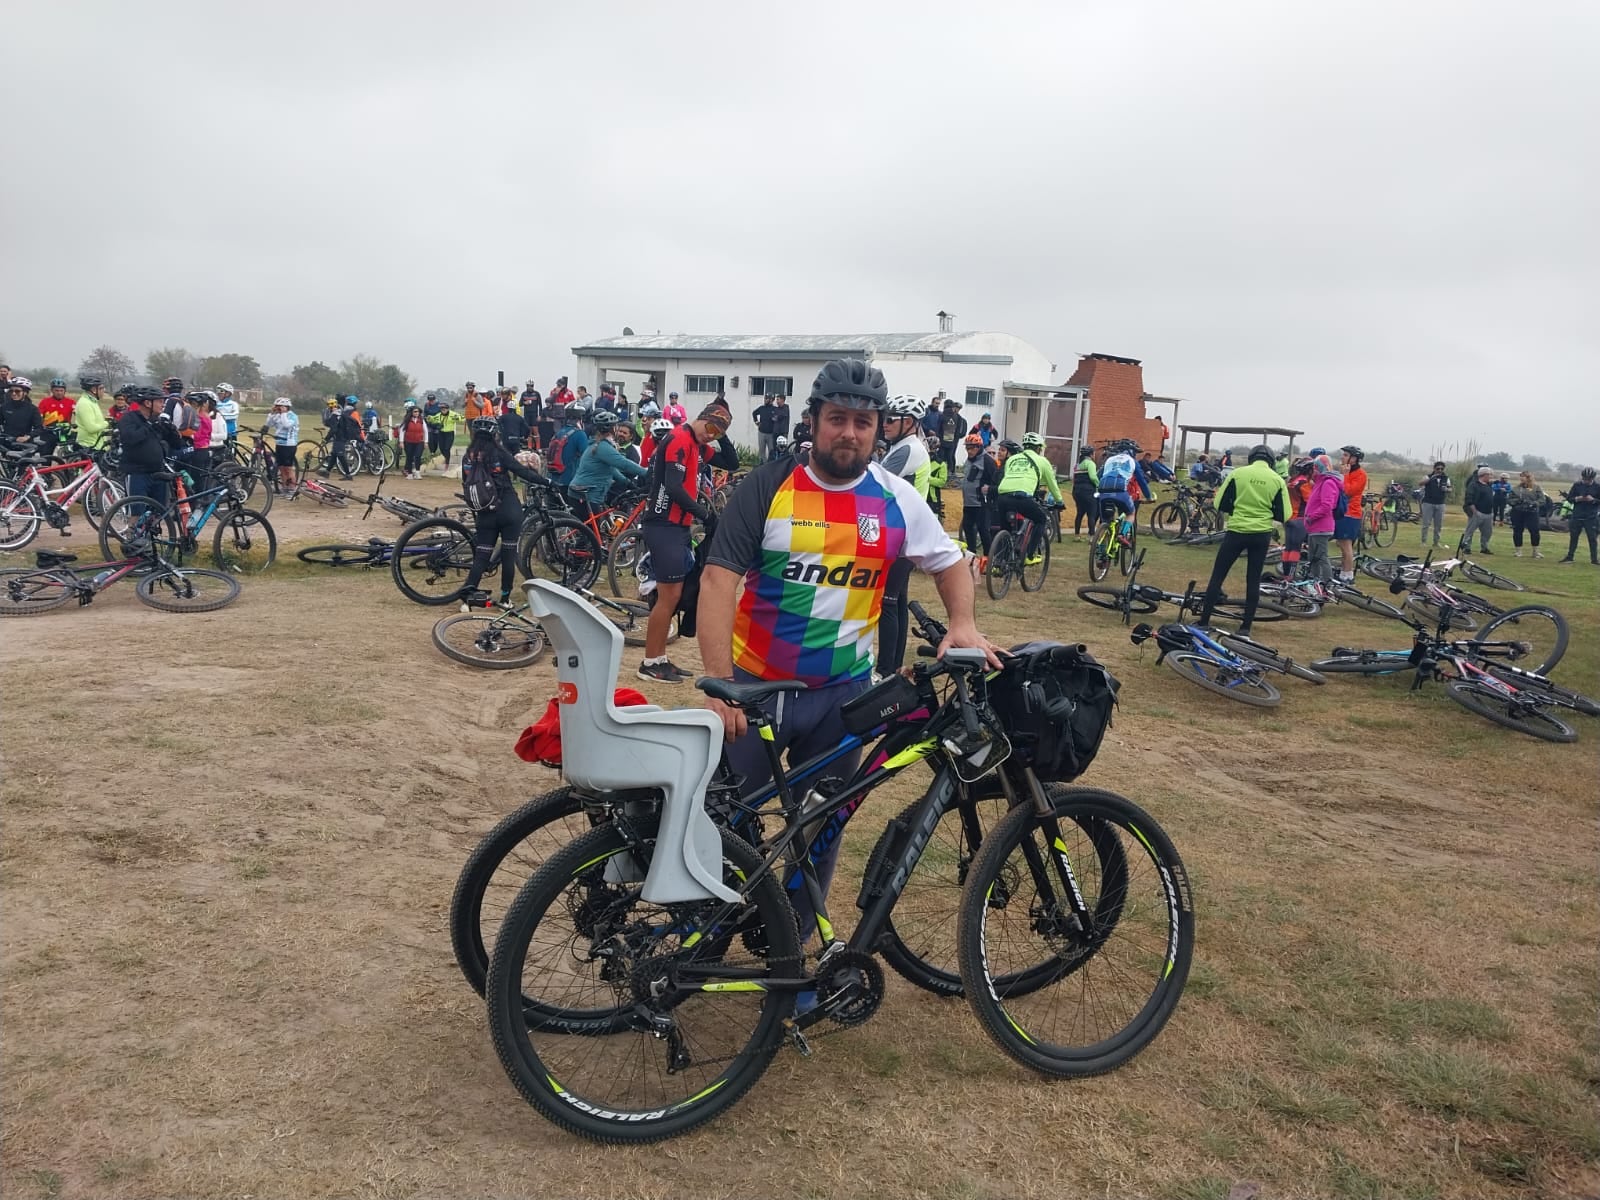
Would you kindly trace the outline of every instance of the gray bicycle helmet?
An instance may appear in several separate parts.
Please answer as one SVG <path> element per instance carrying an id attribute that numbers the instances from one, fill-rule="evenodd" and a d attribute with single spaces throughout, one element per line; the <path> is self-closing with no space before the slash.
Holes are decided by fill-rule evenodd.
<path id="1" fill-rule="evenodd" d="M 814 381 L 808 403 L 814 407 L 825 401 L 836 403 L 848 408 L 881 412 L 885 409 L 888 395 L 886 383 L 882 372 L 859 358 L 832 359 L 825 363 Z"/>
<path id="2" fill-rule="evenodd" d="M 596 428 L 600 430 L 612 429 L 619 424 L 619 418 L 615 412 L 603 409 L 593 412 L 592 421 Z"/>
<path id="3" fill-rule="evenodd" d="M 1264 462 L 1271 466 L 1275 466 L 1277 460 L 1276 455 L 1269 446 L 1260 443 L 1249 452 L 1247 462 L 1252 463 L 1259 461 Z"/>
<path id="4" fill-rule="evenodd" d="M 492 436 L 497 435 L 499 423 L 495 417 L 476 417 L 470 423 L 470 428 L 474 436 L 485 434 Z"/>

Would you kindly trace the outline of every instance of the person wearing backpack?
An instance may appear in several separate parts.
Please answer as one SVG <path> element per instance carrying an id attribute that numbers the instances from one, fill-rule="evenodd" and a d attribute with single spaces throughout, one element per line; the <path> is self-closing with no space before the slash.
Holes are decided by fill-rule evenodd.
<path id="1" fill-rule="evenodd" d="M 584 407 L 575 402 L 563 408 L 562 416 L 563 424 L 551 441 L 547 457 L 547 467 L 551 478 L 564 494 L 570 486 L 589 444 L 588 436 L 584 430 L 583 423 L 588 414 Z"/>
<path id="2" fill-rule="evenodd" d="M 502 544 L 500 606 L 509 607 L 516 569 L 515 550 L 523 522 L 524 506 L 515 489 L 514 477 L 531 482 L 543 481 L 537 472 L 521 464 L 498 441 L 499 420 L 491 416 L 478 418 L 470 423 L 471 440 L 461 459 L 462 495 L 475 516 L 474 558 L 459 596 L 468 607 L 488 607 L 489 595 L 478 587 L 498 545 Z"/>
<path id="3" fill-rule="evenodd" d="M 347 397 L 331 423 L 332 452 L 330 462 L 337 465 L 342 475 L 348 478 L 354 473 L 347 470 L 346 455 L 349 445 L 353 442 L 365 440 L 356 406 L 356 396 Z M 319 472 L 325 479 L 331 475 L 330 467 L 326 466 Z"/>

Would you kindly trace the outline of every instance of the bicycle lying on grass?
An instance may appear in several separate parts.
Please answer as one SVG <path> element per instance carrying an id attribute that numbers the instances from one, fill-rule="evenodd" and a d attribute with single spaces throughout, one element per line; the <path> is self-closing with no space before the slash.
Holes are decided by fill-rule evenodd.
<path id="1" fill-rule="evenodd" d="M 805 1030 L 825 1021 L 858 1026 L 878 1011 L 886 989 L 874 952 L 937 827 L 982 780 L 998 782 L 1010 810 L 984 837 L 960 890 L 956 956 L 963 991 L 986 1031 L 1009 1056 L 1043 1074 L 1096 1075 L 1120 1066 L 1154 1040 L 1178 1004 L 1193 952 L 1193 913 L 1186 872 L 1168 837 L 1147 814 L 1119 796 L 1087 787 L 1046 791 L 1041 776 L 1064 772 L 1063 752 L 1078 766 L 1081 741 L 1045 708 L 1015 707 L 1033 688 L 1098 671 L 1110 716 L 1110 678 L 1076 646 L 1039 645 L 992 673 L 981 650 L 956 650 L 885 684 L 923 712 L 896 735 L 897 751 L 824 795 L 816 787 L 799 797 L 768 742 L 784 829 L 757 845 L 709 820 L 703 791 L 722 741 L 720 719 L 705 711 L 617 710 L 608 703 L 620 658 L 620 638 L 569 593 L 537 580 L 528 588 L 535 612 L 555 647 L 561 687 L 573 697 L 562 711 L 563 769 L 576 784 L 605 791 L 647 762 L 664 779 L 659 806 L 619 804 L 609 819 L 547 859 L 511 904 L 490 960 L 485 991 L 494 1043 L 512 1083 L 544 1116 L 571 1132 L 605 1142 L 647 1142 L 683 1133 L 725 1112 L 761 1076 L 785 1040 L 809 1054 Z M 933 782 L 903 822 L 890 822 L 857 898 L 861 918 L 848 942 L 837 939 L 809 851 L 815 822 L 838 830 L 878 784 L 921 760 L 934 766 Z M 804 686 L 786 681 L 739 684 L 703 678 L 698 685 L 766 727 L 761 700 Z M 821 949 L 809 970 L 782 875 L 793 869 L 813 911 Z M 816 1006 L 797 1012 L 800 994 L 815 993 Z M 609 655 L 595 644 L 597 633 L 613 640 Z"/>
<path id="2" fill-rule="evenodd" d="M 434 626 L 432 636 L 436 647 L 448 657 L 469 666 L 493 669 L 513 669 L 531 665 L 539 658 L 547 641 L 540 626 L 526 615 L 528 605 L 503 606 L 490 602 L 484 612 L 465 612 L 441 618 Z M 601 611 L 622 634 L 625 646 L 644 646 L 651 606 L 645 602 L 613 599 L 581 588 L 577 593 Z M 679 636 L 676 614 L 666 640 L 673 643 Z"/>
<path id="3" fill-rule="evenodd" d="M 1555 707 L 1600 717 L 1600 702 L 1553 683 L 1546 674 L 1555 661 L 1540 661 L 1518 667 L 1519 661 L 1535 658 L 1539 652 L 1526 641 L 1491 640 L 1489 626 L 1472 639 L 1452 639 L 1448 609 L 1432 629 L 1418 620 L 1402 618 L 1414 631 L 1413 646 L 1404 650 L 1376 650 L 1336 647 L 1332 657 L 1311 664 L 1318 672 L 1369 675 L 1415 674 L 1410 690 L 1417 691 L 1429 680 L 1445 680 L 1450 699 L 1489 721 L 1548 741 L 1565 742 L 1576 740 L 1576 732 L 1548 710 Z M 1390 586 L 1397 591 L 1405 586 L 1398 580 Z"/>
<path id="4" fill-rule="evenodd" d="M 153 548 L 127 557 L 75 567 L 77 555 L 37 552 L 35 567 L 0 570 L 0 617 L 26 617 L 48 612 L 76 600 L 81 607 L 90 604 L 98 594 L 123 579 L 139 573 L 135 594 L 142 604 L 166 612 L 206 612 L 222 609 L 239 596 L 241 588 L 238 580 L 223 572 L 179 567 L 163 560 Z"/>
<path id="5" fill-rule="evenodd" d="M 367 498 L 362 520 L 369 518 L 375 505 L 408 524 L 433 517 L 439 517 L 466 522 L 472 520 L 472 509 L 464 503 L 439 506 L 432 508 L 396 497 L 382 495 L 382 489 L 387 473 L 386 469 L 377 473 L 377 480 L 373 491 Z"/>
<path id="6" fill-rule="evenodd" d="M 1156 612 L 1162 603 L 1178 603 L 1180 620 L 1185 611 L 1199 612 L 1202 596 L 1196 593 L 1196 581 L 1190 580 L 1185 593 L 1173 593 L 1152 585 L 1137 583 L 1137 575 L 1143 565 L 1146 551 L 1141 550 L 1129 566 L 1127 582 L 1120 587 L 1104 585 L 1087 585 L 1076 590 L 1078 597 L 1094 606 L 1118 612 L 1123 616 L 1124 624 L 1128 624 L 1132 614 L 1146 615 Z M 1229 598 L 1224 594 L 1219 597 L 1213 607 L 1213 616 L 1242 623 L 1245 601 Z M 1259 602 L 1254 620 L 1258 623 L 1285 620 L 1290 614 L 1275 602 L 1263 599 Z"/>

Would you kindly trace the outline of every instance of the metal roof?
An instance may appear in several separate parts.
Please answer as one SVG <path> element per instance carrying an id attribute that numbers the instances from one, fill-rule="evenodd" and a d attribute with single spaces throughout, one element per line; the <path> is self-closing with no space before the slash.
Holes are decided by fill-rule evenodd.
<path id="1" fill-rule="evenodd" d="M 573 348 L 574 355 L 644 355 L 766 356 L 799 355 L 807 357 L 825 357 L 887 353 L 941 353 L 979 331 L 956 332 L 799 335 L 714 335 L 678 334 L 637 335 L 607 338 Z"/>
<path id="2" fill-rule="evenodd" d="M 1240 434 L 1248 433 L 1277 434 L 1288 436 L 1298 436 L 1306 431 L 1272 426 L 1263 424 L 1240 426 L 1216 426 L 1185 424 L 1178 425 L 1180 432 Z"/>

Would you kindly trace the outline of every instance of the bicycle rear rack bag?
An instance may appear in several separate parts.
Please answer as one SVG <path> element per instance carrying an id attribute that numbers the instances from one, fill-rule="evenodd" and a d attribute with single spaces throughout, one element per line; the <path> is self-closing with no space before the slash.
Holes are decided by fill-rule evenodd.
<path id="1" fill-rule="evenodd" d="M 563 772 L 575 785 L 602 791 L 654 787 L 664 792 L 657 846 L 647 872 L 642 897 L 651 904 L 718 899 L 735 902 L 738 894 L 723 884 L 721 837 L 703 802 L 719 759 L 724 726 L 716 715 L 704 709 L 664 710 L 648 706 L 618 708 L 611 702 L 624 645 L 620 630 L 580 596 L 548 581 L 535 579 L 524 584 L 531 610 L 556 652 Z"/>

